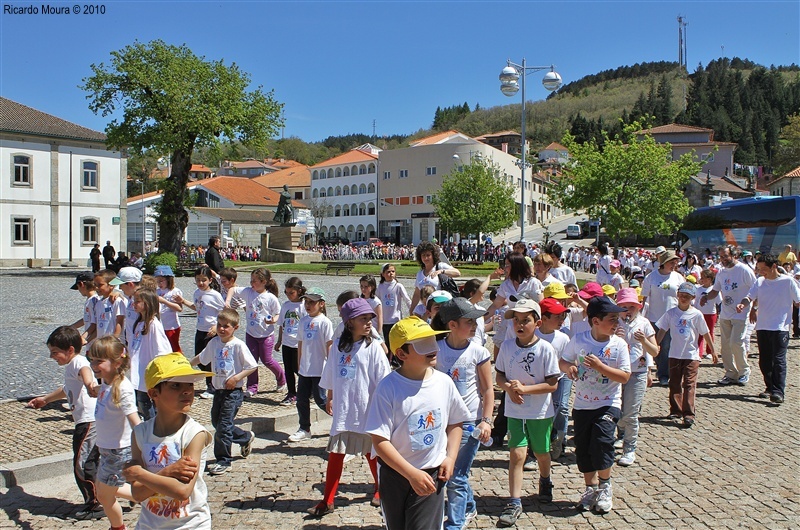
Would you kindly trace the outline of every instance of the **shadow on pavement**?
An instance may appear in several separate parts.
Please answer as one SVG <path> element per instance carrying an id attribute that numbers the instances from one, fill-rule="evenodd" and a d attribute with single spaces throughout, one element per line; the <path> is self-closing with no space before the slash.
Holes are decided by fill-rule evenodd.
<path id="1" fill-rule="evenodd" d="M 34 516 L 56 517 L 62 519 L 68 519 L 71 514 L 77 510 L 79 506 L 57 498 L 39 497 L 28 494 L 21 486 L 13 486 L 4 494 L 0 495 L 0 510 L 4 511 L 9 519 L 15 523 L 18 528 L 31 529 L 37 528 L 30 523 L 22 520 L 20 510 L 23 509 Z"/>

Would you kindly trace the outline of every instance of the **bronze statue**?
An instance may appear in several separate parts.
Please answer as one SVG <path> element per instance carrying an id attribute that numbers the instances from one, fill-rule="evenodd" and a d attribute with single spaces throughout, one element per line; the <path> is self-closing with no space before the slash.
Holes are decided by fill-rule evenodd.
<path id="1" fill-rule="evenodd" d="M 288 185 L 284 185 L 283 190 L 280 194 L 280 199 L 273 221 L 281 223 L 281 225 L 291 224 L 293 221 L 293 210 L 291 204 L 291 195 L 288 189 Z"/>

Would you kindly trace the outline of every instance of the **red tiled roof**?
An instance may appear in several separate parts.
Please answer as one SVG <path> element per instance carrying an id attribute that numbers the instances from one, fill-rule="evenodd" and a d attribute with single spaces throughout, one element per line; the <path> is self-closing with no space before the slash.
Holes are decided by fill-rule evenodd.
<path id="1" fill-rule="evenodd" d="M 500 131 L 502 132 L 491 133 L 475 137 L 476 140 L 506 136 L 512 135 L 517 136 L 521 136 L 519 132 L 512 130 Z"/>
<path id="2" fill-rule="evenodd" d="M 411 142 L 410 145 L 411 147 L 415 147 L 427 145 L 434 145 L 442 143 L 450 138 L 454 136 L 461 136 L 465 138 L 469 138 L 465 135 L 455 130 L 449 130 L 444 132 L 433 135 Z"/>
<path id="3" fill-rule="evenodd" d="M 201 164 L 192 164 L 190 171 L 191 172 L 195 172 L 212 173 L 211 169 Z"/>
<path id="4" fill-rule="evenodd" d="M 784 177 L 800 177 L 800 166 L 785 174 Z"/>
<path id="5" fill-rule="evenodd" d="M 229 161 L 227 167 L 237 169 L 245 169 L 258 168 L 271 169 L 275 170 L 275 167 L 258 160 L 248 160 L 244 161 Z"/>
<path id="6" fill-rule="evenodd" d="M 311 169 L 325 167 L 342 164 L 347 164 L 361 162 L 373 161 L 378 160 L 378 156 L 357 149 L 353 149 L 345 153 L 336 156 L 327 160 L 311 166 Z"/>
<path id="7" fill-rule="evenodd" d="M 712 174 L 710 180 L 714 191 L 733 193 L 752 193 L 752 191 L 741 187 L 730 181 L 722 177 L 716 176 Z M 700 184 L 705 185 L 707 180 L 707 173 L 701 172 L 691 178 Z"/>
<path id="8" fill-rule="evenodd" d="M 692 126 L 673 123 L 642 130 L 639 134 L 651 134 L 649 135 L 658 134 L 679 133 L 702 132 L 714 133 L 713 129 Z"/>
<path id="9" fill-rule="evenodd" d="M 107 138 L 104 133 L 92 130 L 21 104 L 0 96 L 0 130 L 11 132 L 32 134 L 42 136 L 105 142 Z"/>
<path id="10" fill-rule="evenodd" d="M 542 150 L 551 150 L 566 151 L 567 149 L 566 147 L 556 142 L 552 142 Z"/>
<path id="11" fill-rule="evenodd" d="M 310 187 L 311 183 L 311 174 L 309 167 L 298 163 L 296 166 L 289 167 L 266 175 L 255 177 L 252 180 L 262 185 L 273 189 L 280 188 L 284 185 L 291 187 Z"/>

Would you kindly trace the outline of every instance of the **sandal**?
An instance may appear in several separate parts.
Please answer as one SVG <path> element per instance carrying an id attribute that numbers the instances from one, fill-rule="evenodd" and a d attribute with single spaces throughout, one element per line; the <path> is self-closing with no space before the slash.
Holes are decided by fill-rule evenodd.
<path id="1" fill-rule="evenodd" d="M 321 502 L 306 511 L 311 515 L 315 517 L 321 517 L 328 514 L 333 513 L 334 509 L 334 504 L 326 504 L 323 502 Z"/>

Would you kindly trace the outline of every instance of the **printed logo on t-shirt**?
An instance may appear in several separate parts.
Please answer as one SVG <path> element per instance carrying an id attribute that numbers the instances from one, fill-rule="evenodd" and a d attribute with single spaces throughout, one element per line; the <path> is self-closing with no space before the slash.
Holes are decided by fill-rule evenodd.
<path id="1" fill-rule="evenodd" d="M 356 372 L 356 368 L 355 359 L 348 353 L 342 353 L 339 359 L 338 364 L 338 370 L 339 376 L 345 379 L 350 380 L 355 379 Z"/>
<path id="2" fill-rule="evenodd" d="M 181 450 L 178 442 L 166 443 L 162 442 L 157 444 L 145 444 L 142 453 L 146 460 L 146 468 L 152 472 L 156 472 L 176 462 L 180 459 Z M 189 500 L 178 500 L 156 493 L 145 501 L 142 507 L 154 515 L 167 519 L 174 519 L 188 516 L 188 510 Z"/>
<path id="3" fill-rule="evenodd" d="M 234 361 L 229 345 L 223 345 L 221 349 L 217 353 L 216 357 L 215 372 L 219 375 L 226 375 L 234 370 Z"/>
<path id="4" fill-rule="evenodd" d="M 319 327 L 315 322 L 311 321 L 304 326 L 303 335 L 304 340 L 313 340 L 317 335 L 319 331 Z"/>
<path id="5" fill-rule="evenodd" d="M 394 307 L 395 303 L 395 296 L 391 293 L 387 293 L 385 296 L 384 301 L 384 305 L 388 307 Z"/>
<path id="6" fill-rule="evenodd" d="M 414 451 L 425 450 L 434 446 L 442 428 L 442 415 L 440 409 L 436 409 L 409 416 L 408 425 L 412 449 Z"/>
<path id="7" fill-rule="evenodd" d="M 515 354 L 518 363 L 526 373 L 532 377 L 534 377 L 535 371 L 534 363 L 536 358 L 536 355 L 534 351 L 525 349 L 519 349 Z"/>
<path id="8" fill-rule="evenodd" d="M 142 328 L 140 327 L 134 331 L 130 347 L 133 352 L 139 352 L 141 347 L 142 335 Z"/>
<path id="9" fill-rule="evenodd" d="M 682 318 L 678 320 L 677 325 L 678 329 L 678 333 L 682 335 L 686 334 L 688 331 L 688 320 L 684 318 Z"/>
<path id="10" fill-rule="evenodd" d="M 297 334 L 299 321 L 299 316 L 295 310 L 291 310 L 286 312 L 284 316 L 283 323 L 284 334 L 294 336 Z"/>
<path id="11" fill-rule="evenodd" d="M 467 375 L 466 364 L 462 363 L 451 366 L 449 370 L 448 368 L 447 374 L 453 381 L 460 395 L 464 395 L 466 391 L 467 381 Z"/>

